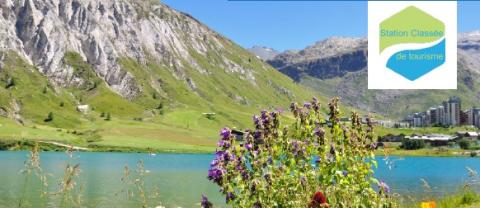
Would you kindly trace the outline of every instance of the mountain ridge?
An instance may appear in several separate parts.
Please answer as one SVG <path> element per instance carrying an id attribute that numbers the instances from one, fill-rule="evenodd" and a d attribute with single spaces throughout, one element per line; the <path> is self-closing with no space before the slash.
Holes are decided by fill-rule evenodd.
<path id="1" fill-rule="evenodd" d="M 410 113 L 416 111 L 420 111 L 437 104 L 451 96 L 459 94 L 465 102 L 466 106 L 476 106 L 480 98 L 480 90 L 475 81 L 479 78 L 480 66 L 480 31 L 473 31 L 468 33 L 462 33 L 458 35 L 458 60 L 459 72 L 458 81 L 459 85 L 458 91 L 454 90 L 437 91 L 433 90 L 367 90 L 367 40 L 363 38 L 328 38 L 302 50 L 280 54 L 267 62 L 302 85 L 312 88 L 326 96 L 332 96 L 339 95 L 348 104 L 355 108 L 378 113 L 391 117 L 400 119 Z M 306 53 L 307 49 L 311 51 Z"/>

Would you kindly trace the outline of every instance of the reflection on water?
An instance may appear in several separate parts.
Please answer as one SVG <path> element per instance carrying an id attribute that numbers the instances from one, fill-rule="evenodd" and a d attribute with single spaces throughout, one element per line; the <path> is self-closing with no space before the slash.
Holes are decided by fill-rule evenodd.
<path id="1" fill-rule="evenodd" d="M 207 195 L 215 205 L 224 205 L 224 200 L 218 192 L 217 187 L 205 178 L 212 155 L 190 154 L 159 154 L 153 157 L 147 154 L 125 153 L 75 153 L 72 160 L 64 153 L 41 152 L 41 161 L 44 172 L 49 173 L 49 186 L 50 192 L 58 191 L 58 185 L 68 160 L 73 164 L 80 163 L 81 171 L 79 185 L 84 187 L 82 199 L 90 207 L 127 207 L 138 206 L 140 202 L 128 200 L 125 194 L 120 192 L 125 188 L 121 181 L 123 174 L 124 165 L 128 165 L 133 171 L 138 161 L 143 160 L 148 173 L 145 180 L 148 191 L 155 186 L 159 188 L 161 205 L 168 207 L 199 207 L 199 203 L 202 193 Z M 384 180 L 391 186 L 394 192 L 416 196 L 420 196 L 424 191 L 420 178 L 425 179 L 432 187 L 434 195 L 439 196 L 457 191 L 460 186 L 469 178 L 466 166 L 480 171 L 480 159 L 476 158 L 406 157 L 404 158 L 390 157 L 388 163 L 381 156 L 378 160 L 379 166 L 376 172 L 377 178 Z M 17 205 L 21 195 L 25 177 L 20 171 L 24 168 L 24 162 L 28 157 L 28 152 L 0 152 L 0 207 L 9 207 Z M 26 194 L 30 203 L 39 203 L 39 192 L 40 186 L 30 186 Z M 54 207 L 58 204 L 58 199 L 53 198 L 42 202 Z"/>

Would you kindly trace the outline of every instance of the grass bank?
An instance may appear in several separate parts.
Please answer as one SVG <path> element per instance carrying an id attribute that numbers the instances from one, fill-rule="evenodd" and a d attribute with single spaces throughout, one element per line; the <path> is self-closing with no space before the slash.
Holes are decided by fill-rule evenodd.
<path id="1" fill-rule="evenodd" d="M 46 151 L 62 151 L 66 148 L 50 144 L 44 142 L 57 142 L 63 144 L 86 148 L 90 151 L 117 152 L 158 152 L 181 153 L 210 153 L 214 151 L 216 142 L 216 130 L 197 130 L 198 127 L 192 124 L 190 128 L 167 125 L 160 122 L 145 122 L 115 119 L 107 122 L 102 120 L 93 122 L 89 125 L 74 129 L 66 128 L 57 128 L 44 125 L 20 125 L 9 119 L 4 119 L 0 118 L 0 150 L 25 150 L 30 149 L 34 143 L 39 143 L 42 149 Z"/>
<path id="2" fill-rule="evenodd" d="M 384 148 L 386 149 L 381 148 L 377 150 L 376 150 L 375 154 L 379 156 L 385 155 L 394 156 L 419 156 L 442 157 L 471 157 L 470 152 L 472 151 L 459 149 L 457 148 L 437 147 L 435 148 L 427 148 L 415 150 L 408 150 L 393 148 Z"/>

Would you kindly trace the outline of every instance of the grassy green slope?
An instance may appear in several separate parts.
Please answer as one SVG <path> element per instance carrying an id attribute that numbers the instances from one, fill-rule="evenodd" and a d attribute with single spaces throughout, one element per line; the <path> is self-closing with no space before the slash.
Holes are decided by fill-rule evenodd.
<path id="1" fill-rule="evenodd" d="M 40 74 L 37 69 L 27 64 L 19 57 L 13 53 L 5 53 L 6 56 L 0 77 L 0 105 L 7 109 L 8 112 L 13 113 L 17 104 L 20 108 L 20 113 L 25 120 L 40 124 L 44 122 L 50 112 L 53 112 L 54 120 L 48 123 L 51 126 L 59 126 L 69 128 L 79 125 L 82 121 L 75 110 L 75 100 L 67 91 L 55 91 L 47 79 Z M 9 78 L 13 79 L 14 85 L 7 88 Z M 63 102 L 63 108 L 61 105 Z"/>
<path id="2" fill-rule="evenodd" d="M 286 108 L 292 100 L 304 101 L 315 95 L 262 62 L 231 42 L 226 41 L 224 51 L 203 55 L 190 51 L 196 62 L 209 73 L 202 73 L 184 61 L 186 76 L 197 86 L 192 90 L 185 81 L 174 77 L 171 69 L 151 59 L 146 65 L 142 65 L 131 59 L 127 58 L 120 60 L 122 68 L 134 75 L 135 81 L 142 89 L 141 94 L 131 100 L 123 98 L 109 89 L 105 83 L 97 77 L 90 65 L 84 62 L 79 54 L 67 53 L 64 58 L 64 63 L 73 69 L 75 75 L 87 81 L 82 84 L 66 88 L 54 86 L 33 67 L 29 65 L 14 53 L 7 53 L 0 77 L 0 106 L 9 112 L 9 119 L 0 117 L 0 140 L 29 140 L 56 141 L 83 146 L 97 146 L 142 149 L 150 148 L 162 151 L 208 152 L 214 150 L 219 128 L 226 126 L 242 128 L 251 127 L 251 115 L 262 109 L 272 109 L 278 107 Z M 240 78 L 236 72 L 228 72 L 219 65 L 223 55 L 245 69 L 251 69 L 255 78 L 254 83 Z M 92 110 L 89 114 L 82 114 L 75 109 L 78 104 L 89 104 Z M 11 118 L 15 110 L 14 105 L 18 105 L 23 125 Z M 44 121 L 50 112 L 54 113 L 52 121 Z M 102 115 L 111 114 L 111 121 L 106 121 Z M 8 87 L 10 77 L 14 79 L 14 86 Z M 208 118 L 202 113 L 215 113 L 215 116 Z"/>

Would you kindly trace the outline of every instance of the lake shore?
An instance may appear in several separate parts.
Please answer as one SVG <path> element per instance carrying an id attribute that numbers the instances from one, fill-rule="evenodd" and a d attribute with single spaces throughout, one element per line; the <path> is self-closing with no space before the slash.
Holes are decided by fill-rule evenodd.
<path id="1" fill-rule="evenodd" d="M 471 152 L 473 151 L 469 150 L 465 150 L 454 148 L 427 148 L 415 150 L 408 150 L 392 148 L 388 148 L 384 149 L 379 149 L 374 152 L 378 156 L 382 156 L 386 155 L 391 156 L 406 156 L 417 157 L 415 156 L 424 157 L 472 157 Z"/>
<path id="2" fill-rule="evenodd" d="M 74 145 L 74 150 L 85 152 L 112 152 L 135 153 L 172 153 L 181 154 L 185 153 L 194 154 L 213 154 L 215 147 L 211 147 L 211 151 L 202 149 L 196 150 L 177 148 L 179 149 L 168 149 L 146 148 L 119 146 L 112 146 L 91 144 L 89 145 Z M 431 157 L 472 157 L 469 150 L 465 150 L 454 148 L 427 148 L 416 150 L 406 150 L 394 148 L 381 148 L 375 151 L 376 156 L 399 156 L 424 157 L 422 156 Z M 18 151 L 31 150 L 36 143 L 38 143 L 40 149 L 44 151 L 65 151 L 69 149 L 70 144 L 66 144 L 55 141 L 43 141 L 21 140 L 4 140 L 0 139 L 0 151 Z"/>
<path id="3" fill-rule="evenodd" d="M 145 148 L 131 147 L 115 146 L 97 145 L 77 146 L 75 144 L 73 150 L 77 151 L 86 152 L 110 152 L 133 153 L 169 153 L 182 154 L 186 153 L 191 154 L 213 154 L 214 150 L 212 146 L 212 151 L 197 150 L 197 151 L 178 149 L 165 149 Z M 30 151 L 37 143 L 40 150 L 44 151 L 48 151 L 57 152 L 66 151 L 71 148 L 69 144 L 65 144 L 54 141 L 43 141 L 21 140 L 4 140 L 0 139 L 0 151 Z"/>

